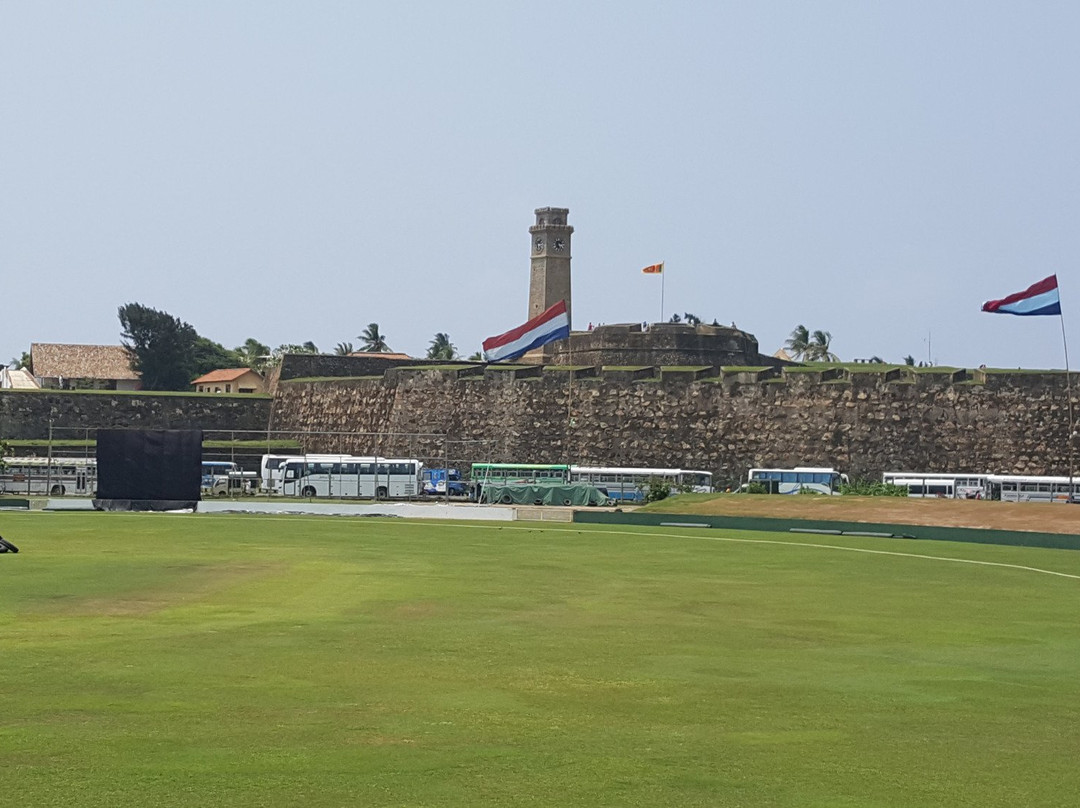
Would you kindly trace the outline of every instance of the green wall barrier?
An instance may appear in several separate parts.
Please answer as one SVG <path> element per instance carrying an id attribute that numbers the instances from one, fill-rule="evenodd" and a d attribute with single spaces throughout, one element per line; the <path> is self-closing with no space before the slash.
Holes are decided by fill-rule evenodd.
<path id="1" fill-rule="evenodd" d="M 884 537 L 1080 550 L 1080 536 L 1068 534 L 914 525 L 787 519 L 768 517 L 718 516 L 660 513 L 575 511 L 573 521 L 581 523 L 627 525 L 724 528 L 731 530 L 805 533 L 831 535 L 872 535 Z"/>

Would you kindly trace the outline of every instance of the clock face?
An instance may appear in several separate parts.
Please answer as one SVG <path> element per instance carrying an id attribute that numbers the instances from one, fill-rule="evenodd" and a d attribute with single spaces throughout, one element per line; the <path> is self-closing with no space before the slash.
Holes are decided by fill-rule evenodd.
<path id="1" fill-rule="evenodd" d="M 535 240 L 534 247 L 535 251 L 538 252 L 542 251 L 544 247 L 544 242 L 542 238 L 538 238 Z"/>
<path id="2" fill-rule="evenodd" d="M 553 247 L 555 251 L 562 251 L 564 248 L 564 243 L 562 239 L 558 239 L 553 242 Z"/>

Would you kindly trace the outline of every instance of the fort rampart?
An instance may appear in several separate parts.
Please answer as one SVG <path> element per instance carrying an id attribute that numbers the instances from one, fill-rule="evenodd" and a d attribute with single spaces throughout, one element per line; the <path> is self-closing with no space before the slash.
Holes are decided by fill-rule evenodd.
<path id="1" fill-rule="evenodd" d="M 859 476 L 877 477 L 883 470 L 963 470 L 1065 475 L 1069 470 L 1067 398 L 1065 374 L 894 368 L 886 371 L 755 367 L 497 367 L 459 363 L 427 369 L 415 366 L 391 367 L 378 376 L 280 380 L 274 397 L 0 391 L 0 438 L 44 439 L 51 425 L 65 429 L 106 427 L 199 428 L 209 431 L 271 431 L 278 436 L 295 433 L 307 451 L 348 451 L 438 458 L 447 451 L 442 435 L 457 443 L 451 454 L 457 460 L 500 460 L 700 468 L 712 471 L 720 482 L 742 479 L 750 466 L 829 465 Z M 378 433 L 383 437 L 356 437 L 341 433 Z"/>
<path id="2" fill-rule="evenodd" d="M 883 470 L 988 470 L 1035 474 L 1068 474 L 1066 378 L 1063 373 L 1004 373 L 956 370 L 862 372 L 761 368 L 580 368 L 475 366 L 443 369 L 395 368 L 378 378 L 282 382 L 275 401 L 275 430 L 395 433 L 375 446 L 353 448 L 390 454 L 442 455 L 440 439 L 416 437 L 418 433 L 447 434 L 456 440 L 491 441 L 488 459 L 640 466 L 677 466 L 712 470 L 719 480 L 741 480 L 750 466 L 830 465 L 860 476 L 878 476 Z"/>

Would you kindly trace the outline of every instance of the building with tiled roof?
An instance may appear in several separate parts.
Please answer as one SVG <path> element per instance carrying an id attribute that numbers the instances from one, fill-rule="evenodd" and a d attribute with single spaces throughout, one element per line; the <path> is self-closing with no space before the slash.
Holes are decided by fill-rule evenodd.
<path id="1" fill-rule="evenodd" d="M 125 347 L 118 345 L 97 345 L 33 343 L 30 351 L 32 372 L 41 388 L 134 390 L 141 389 L 140 376 L 131 368 L 130 355 Z"/>
<path id="2" fill-rule="evenodd" d="M 197 392 L 220 393 L 266 393 L 266 386 L 264 380 L 256 371 L 246 368 L 221 369 L 212 371 L 196 379 L 192 383 L 195 387 Z"/>

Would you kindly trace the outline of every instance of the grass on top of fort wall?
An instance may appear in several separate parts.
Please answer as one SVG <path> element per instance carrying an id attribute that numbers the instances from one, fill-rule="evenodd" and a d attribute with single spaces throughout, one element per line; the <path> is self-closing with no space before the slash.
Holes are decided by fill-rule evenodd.
<path id="1" fill-rule="evenodd" d="M 403 520 L 195 515 L 5 513 L 0 531 L 23 551 L 0 556 L 0 745 L 4 793 L 17 805 L 127 806 L 560 805 L 649 806 L 1045 806 L 1070 804 L 1080 790 L 1080 681 L 1075 672 L 1080 653 L 1080 552 L 697 530 L 411 523 Z"/>

